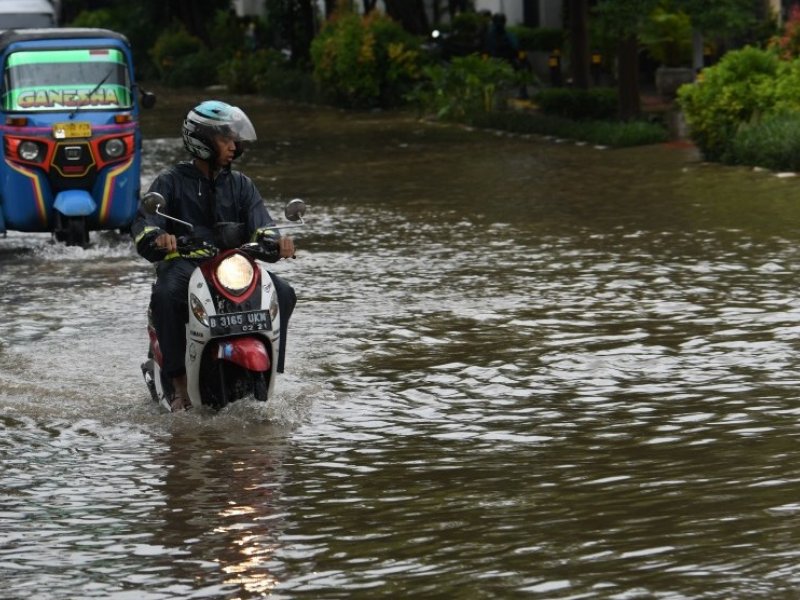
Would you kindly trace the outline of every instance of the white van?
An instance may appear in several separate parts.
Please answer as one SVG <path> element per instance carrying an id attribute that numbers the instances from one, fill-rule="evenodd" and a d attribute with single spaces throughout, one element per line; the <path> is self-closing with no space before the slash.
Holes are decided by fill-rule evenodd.
<path id="1" fill-rule="evenodd" d="M 58 26 L 58 20 L 57 9 L 53 2 L 46 0 L 0 0 L 0 30 L 31 28 L 49 28 Z"/>

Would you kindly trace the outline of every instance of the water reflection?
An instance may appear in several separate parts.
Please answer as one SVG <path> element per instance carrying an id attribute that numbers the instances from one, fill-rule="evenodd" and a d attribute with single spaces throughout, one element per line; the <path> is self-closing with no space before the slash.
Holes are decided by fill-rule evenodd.
<path id="1" fill-rule="evenodd" d="M 167 499 L 158 515 L 158 526 L 152 535 L 171 551 L 166 557 L 177 580 L 195 581 L 205 588 L 211 579 L 220 579 L 218 592 L 233 593 L 240 589 L 256 596 L 270 592 L 278 581 L 272 570 L 281 566 L 273 557 L 284 526 L 285 513 L 281 504 L 281 483 L 285 476 L 282 465 L 286 432 L 271 426 L 242 429 L 204 421 L 188 427 L 184 424 L 169 438 L 167 447 L 156 459 L 164 468 L 164 479 L 160 487 Z M 206 575 L 198 580 L 198 572 Z"/>

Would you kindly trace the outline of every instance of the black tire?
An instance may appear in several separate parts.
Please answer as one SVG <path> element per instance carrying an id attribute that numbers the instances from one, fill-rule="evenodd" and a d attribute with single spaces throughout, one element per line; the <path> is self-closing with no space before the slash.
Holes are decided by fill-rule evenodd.
<path id="1" fill-rule="evenodd" d="M 67 217 L 58 213 L 54 234 L 56 241 L 66 243 L 67 246 L 80 246 L 86 249 L 89 245 L 89 232 L 86 223 L 85 217 Z"/>
<path id="2" fill-rule="evenodd" d="M 268 399 L 268 388 L 267 379 L 269 376 L 269 371 L 264 373 L 252 373 L 253 381 L 253 393 L 257 401 L 266 402 Z"/>
<path id="3" fill-rule="evenodd" d="M 89 243 L 89 234 L 85 218 L 81 217 L 68 217 L 66 220 L 66 244 L 69 246 L 80 246 L 84 248 L 88 247 Z"/>

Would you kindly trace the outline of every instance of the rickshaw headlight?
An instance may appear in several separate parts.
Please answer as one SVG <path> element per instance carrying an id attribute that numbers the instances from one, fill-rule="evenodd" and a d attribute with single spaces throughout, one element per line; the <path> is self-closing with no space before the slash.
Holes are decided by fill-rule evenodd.
<path id="1" fill-rule="evenodd" d="M 105 143 L 104 148 L 104 153 L 107 157 L 111 159 L 118 158 L 124 154 L 125 150 L 125 143 L 121 139 L 117 138 L 112 138 Z"/>
<path id="2" fill-rule="evenodd" d="M 40 147 L 34 142 L 26 140 L 19 143 L 18 152 L 21 159 L 28 161 L 37 161 L 40 156 Z"/>

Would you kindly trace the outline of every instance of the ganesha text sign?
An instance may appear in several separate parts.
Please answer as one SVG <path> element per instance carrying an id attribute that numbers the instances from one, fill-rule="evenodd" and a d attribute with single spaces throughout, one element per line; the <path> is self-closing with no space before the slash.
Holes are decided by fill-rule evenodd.
<path id="1" fill-rule="evenodd" d="M 85 107 L 117 107 L 122 105 L 119 90 L 111 87 L 94 90 L 88 89 L 83 90 L 77 89 L 34 89 L 17 91 L 14 103 L 20 110 L 38 110 Z"/>

